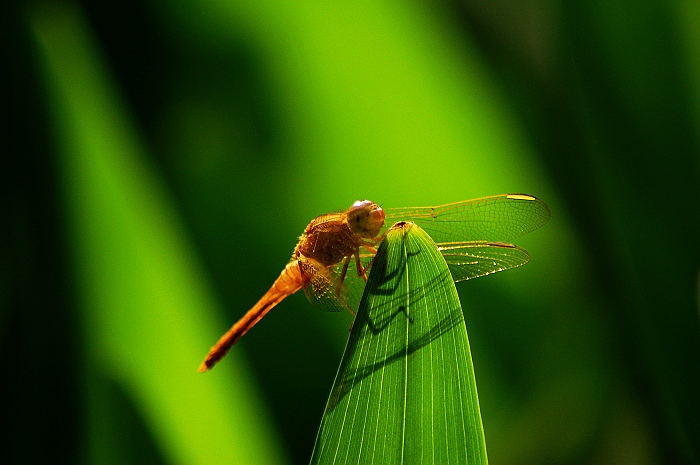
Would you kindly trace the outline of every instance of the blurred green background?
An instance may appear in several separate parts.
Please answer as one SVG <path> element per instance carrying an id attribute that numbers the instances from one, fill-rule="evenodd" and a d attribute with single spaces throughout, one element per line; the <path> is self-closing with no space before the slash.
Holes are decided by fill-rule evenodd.
<path id="1" fill-rule="evenodd" d="M 4 211 L 0 252 L 1 463 L 307 463 L 347 336 L 351 315 L 318 312 L 299 294 L 287 299 L 247 336 L 214 371 L 201 376 L 195 369 L 215 340 L 266 291 L 288 260 L 299 234 L 312 218 L 368 197 L 386 207 L 436 204 L 493 194 L 523 192 L 541 197 L 553 211 L 549 225 L 517 241 L 533 255 L 527 267 L 458 285 L 471 343 L 489 456 L 492 464 L 691 464 L 700 462 L 700 326 L 699 322 L 700 216 L 700 10 L 695 2 L 514 1 L 408 2 L 104 1 L 9 1 L 0 5 L 0 48 L 3 57 L 1 196 Z"/>

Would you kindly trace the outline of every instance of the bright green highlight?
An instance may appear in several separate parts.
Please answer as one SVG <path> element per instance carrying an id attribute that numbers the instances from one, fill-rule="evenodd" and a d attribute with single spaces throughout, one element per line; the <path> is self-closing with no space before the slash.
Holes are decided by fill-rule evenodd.
<path id="1" fill-rule="evenodd" d="M 33 28 L 43 55 L 43 66 L 60 149 L 59 167 L 62 175 L 67 219 L 77 276 L 77 287 L 82 308 L 85 339 L 85 402 L 89 415 L 87 463 L 118 463 L 119 450 L 110 450 L 109 442 L 102 439 L 101 420 L 110 400 L 100 393 L 105 380 L 117 384 L 131 398 L 164 459 L 170 463 L 279 463 L 283 460 L 269 420 L 240 355 L 227 359 L 227 364 L 217 368 L 216 377 L 197 374 L 196 367 L 225 323 L 215 323 L 217 306 L 164 187 L 145 161 L 145 151 L 113 89 L 79 11 L 66 7 L 56 9 L 47 7 L 34 11 Z"/>
<path id="2" fill-rule="evenodd" d="M 404 224 L 391 230 L 379 250 L 326 409 L 311 462 L 315 464 L 398 463 L 423 464 L 487 464 L 486 448 L 468 339 L 460 302 L 447 264 L 429 236 L 415 225 Z"/>

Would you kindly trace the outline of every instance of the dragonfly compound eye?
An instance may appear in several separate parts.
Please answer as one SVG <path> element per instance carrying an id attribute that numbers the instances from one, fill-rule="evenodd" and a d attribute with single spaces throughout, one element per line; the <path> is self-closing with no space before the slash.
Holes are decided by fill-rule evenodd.
<path id="1" fill-rule="evenodd" d="M 348 212 L 347 222 L 353 233 L 365 238 L 373 238 L 377 236 L 384 222 L 384 212 L 377 204 L 368 200 L 355 202 Z"/>
<path id="2" fill-rule="evenodd" d="M 353 232 L 357 234 L 361 234 L 364 230 L 364 226 L 367 221 L 368 215 L 367 209 L 363 206 L 356 209 L 351 210 L 348 215 L 348 222 L 350 227 Z"/>

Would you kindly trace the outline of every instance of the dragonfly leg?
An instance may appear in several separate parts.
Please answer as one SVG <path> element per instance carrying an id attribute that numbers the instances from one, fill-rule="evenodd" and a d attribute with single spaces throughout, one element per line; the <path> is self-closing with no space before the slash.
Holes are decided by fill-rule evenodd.
<path id="1" fill-rule="evenodd" d="M 364 247 L 370 252 L 374 254 L 374 255 L 368 264 L 364 269 L 363 272 L 365 281 L 367 281 L 366 274 L 366 272 L 370 270 L 373 264 L 375 259 L 376 259 L 377 249 L 373 247 L 363 246 Z M 357 256 L 359 262 L 359 255 L 358 257 Z M 359 271 L 359 266 L 358 269 Z"/>
<path id="2" fill-rule="evenodd" d="M 367 282 L 367 277 L 366 270 L 363 266 L 361 262 L 359 252 L 359 248 L 358 251 L 356 251 L 354 255 L 356 260 L 356 266 L 358 275 L 362 277 L 365 282 Z"/>
<path id="3" fill-rule="evenodd" d="M 336 296 L 340 298 L 340 293 L 344 284 L 344 280 L 346 276 L 350 261 L 353 256 L 348 256 L 345 260 L 342 271 L 336 282 L 335 289 Z M 340 302 L 344 308 L 346 308 L 353 316 L 357 315 L 355 313 L 345 301 L 344 299 L 339 299 Z"/>
<path id="4" fill-rule="evenodd" d="M 378 251 L 375 245 L 383 240 L 386 235 L 386 231 L 383 235 L 370 241 L 367 241 L 359 245 L 364 248 L 374 255 L 368 265 L 364 269 L 362 274 L 364 278 L 365 282 L 367 281 L 366 272 L 369 271 L 376 257 Z M 359 254 L 357 258 L 359 264 Z M 358 266 L 358 272 L 361 267 Z"/>
<path id="5" fill-rule="evenodd" d="M 340 275 L 339 280 L 340 284 L 342 284 L 343 283 L 347 273 L 351 256 L 347 256 L 345 260 L 342 271 Z"/>
<path id="6" fill-rule="evenodd" d="M 350 261 L 351 257 L 352 256 L 348 256 L 345 260 L 340 276 L 337 279 L 335 288 L 336 296 L 339 296 L 346 276 Z"/>
<path id="7" fill-rule="evenodd" d="M 348 304 L 341 300 L 342 305 L 354 316 L 356 316 L 356 314 Z M 351 323 L 351 327 L 352 329 L 352 325 Z M 353 321 L 354 323 L 354 320 Z"/>
<path id="8" fill-rule="evenodd" d="M 379 238 L 377 238 L 369 240 L 364 240 L 360 243 L 360 247 L 363 247 L 369 251 L 373 253 L 377 253 L 376 244 L 377 244 L 386 236 L 384 235 L 383 235 Z"/>
<path id="9" fill-rule="evenodd" d="M 370 246 L 362 246 L 365 248 L 371 253 L 375 254 L 376 256 L 377 250 L 375 247 Z"/>

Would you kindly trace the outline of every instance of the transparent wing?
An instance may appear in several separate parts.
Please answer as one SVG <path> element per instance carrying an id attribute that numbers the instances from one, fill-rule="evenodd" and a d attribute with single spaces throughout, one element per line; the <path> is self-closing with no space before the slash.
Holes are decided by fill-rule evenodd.
<path id="1" fill-rule="evenodd" d="M 384 210 L 386 215 L 385 230 L 398 221 L 408 221 L 413 222 L 425 230 L 436 243 L 447 242 L 483 241 L 496 243 L 500 241 L 504 243 L 537 229 L 544 225 L 550 219 L 550 211 L 544 202 L 532 196 L 523 194 L 504 194 L 431 207 L 390 208 Z"/>
<path id="2" fill-rule="evenodd" d="M 436 244 L 445 259 L 455 282 L 471 279 L 517 267 L 523 265 L 529 261 L 529 253 L 521 247 L 510 244 L 477 241 L 473 242 L 457 242 Z"/>
<path id="3" fill-rule="evenodd" d="M 523 194 L 504 194 L 431 207 L 390 208 L 384 209 L 386 217 L 384 231 L 398 221 L 410 221 L 424 229 L 437 244 L 446 260 L 455 281 L 466 280 L 516 267 L 527 263 L 529 256 L 525 249 L 506 243 L 511 240 L 541 227 L 550 219 L 550 212 L 544 202 L 532 196 Z M 345 261 L 327 268 L 301 256 L 299 265 L 308 282 L 304 289 L 308 299 L 314 306 L 327 311 L 357 310 L 364 289 L 365 281 L 357 272 L 355 260 L 350 260 L 344 279 L 340 279 Z M 342 220 L 336 213 L 317 218 L 314 222 L 316 228 Z M 375 254 L 364 251 L 361 257 L 363 267 L 368 267 Z"/>
<path id="4" fill-rule="evenodd" d="M 303 288 L 306 296 L 310 303 L 321 310 L 334 312 L 341 311 L 345 308 L 344 304 L 346 291 L 339 281 L 331 268 L 324 267 L 316 262 L 301 255 L 298 260 L 300 270 L 303 276 L 304 282 Z"/>
<path id="5" fill-rule="evenodd" d="M 526 250 L 513 244 L 479 241 L 471 241 L 469 242 L 453 242 L 436 244 L 448 266 L 455 282 L 463 281 L 510 269 L 526 264 L 530 257 Z M 353 311 L 357 311 L 365 285 L 364 279 L 357 272 L 354 260 L 351 260 L 344 280 L 341 294 L 343 302 L 349 306 Z M 371 253 L 360 254 L 363 267 L 367 269 L 375 255 Z M 342 271 L 342 263 L 332 268 L 331 273 L 337 277 Z M 366 272 L 371 275 L 371 268 Z M 313 302 L 318 307 L 320 302 Z"/>
<path id="6" fill-rule="evenodd" d="M 346 304 L 356 313 L 366 284 L 362 276 L 358 273 L 354 257 L 349 264 L 343 284 L 343 293 Z M 375 255 L 374 253 L 364 252 L 360 252 L 360 259 L 363 267 L 366 271 L 367 277 L 371 272 L 371 268 L 367 270 Z M 333 267 L 333 274 L 338 277 L 342 271 L 343 262 Z"/>
<path id="7" fill-rule="evenodd" d="M 463 281 L 503 271 L 526 264 L 530 257 L 526 250 L 516 245 L 504 243 L 480 241 L 468 241 L 466 242 L 452 242 L 436 244 L 447 264 L 455 282 Z M 340 311 L 349 308 L 355 313 L 358 309 L 365 285 L 364 279 L 358 274 L 354 259 L 349 264 L 344 281 L 341 284 L 339 278 L 342 271 L 343 262 L 328 269 L 323 273 L 314 271 L 314 278 L 311 283 L 305 290 L 308 299 L 316 307 L 326 311 Z M 365 253 L 360 255 L 363 267 L 367 269 L 375 255 L 371 253 Z M 371 275 L 371 267 L 366 273 Z"/>

